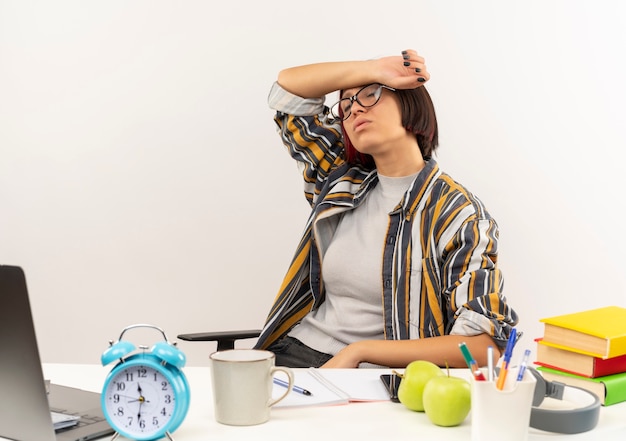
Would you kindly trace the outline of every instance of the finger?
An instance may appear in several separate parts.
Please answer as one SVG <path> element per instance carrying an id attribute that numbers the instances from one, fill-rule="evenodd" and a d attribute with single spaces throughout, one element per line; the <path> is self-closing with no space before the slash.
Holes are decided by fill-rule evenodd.
<path id="1" fill-rule="evenodd" d="M 407 49 L 407 50 L 402 51 L 402 56 L 404 60 L 407 60 L 420 63 L 424 63 L 424 58 L 421 56 L 414 50 Z"/>
<path id="2" fill-rule="evenodd" d="M 402 51 L 402 55 L 404 63 L 411 63 L 407 67 L 411 66 L 416 67 L 425 67 L 425 59 L 414 51 L 407 51 Z"/>
<path id="3" fill-rule="evenodd" d="M 423 62 L 419 62 L 411 60 L 403 60 L 403 65 L 407 70 L 409 74 L 413 74 L 417 77 L 417 81 L 421 82 L 425 82 L 430 79 L 430 75 L 425 64 Z"/>
<path id="4" fill-rule="evenodd" d="M 423 83 L 430 79 L 430 73 L 428 72 L 424 57 L 420 56 L 416 51 L 412 50 L 406 50 L 402 52 L 404 63 L 410 63 L 406 67 L 414 69 L 415 73 L 418 77 L 418 81 Z"/>

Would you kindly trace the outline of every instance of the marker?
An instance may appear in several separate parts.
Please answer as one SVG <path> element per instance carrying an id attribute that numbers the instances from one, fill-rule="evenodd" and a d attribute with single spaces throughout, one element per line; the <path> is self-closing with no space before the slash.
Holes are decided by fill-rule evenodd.
<path id="1" fill-rule="evenodd" d="M 494 379 L 494 375 L 493 352 L 493 348 L 494 347 L 490 346 L 487 348 L 488 366 L 488 381 L 493 381 Z"/>
<path id="2" fill-rule="evenodd" d="M 472 374 L 477 381 L 485 381 L 486 379 L 481 371 L 478 367 L 477 363 L 471 354 L 464 341 L 459 343 L 459 347 L 466 362 Z"/>
<path id="3" fill-rule="evenodd" d="M 504 389 L 504 384 L 506 379 L 512 354 L 516 341 L 516 336 L 517 332 L 515 327 L 511 331 L 509 339 L 506 347 L 503 361 L 497 381 L 496 387 L 500 390 Z"/>
<path id="4" fill-rule="evenodd" d="M 525 349 L 524 355 L 520 365 L 516 381 L 522 381 L 529 359 L 529 357 L 531 352 L 529 349 Z"/>
<path id="5" fill-rule="evenodd" d="M 308 396 L 312 396 L 311 392 L 303 388 L 294 385 L 292 389 L 295 392 Z M 289 387 L 289 383 L 283 380 L 276 378 L 273 379 L 274 384 L 284 387 L 288 388 Z"/>

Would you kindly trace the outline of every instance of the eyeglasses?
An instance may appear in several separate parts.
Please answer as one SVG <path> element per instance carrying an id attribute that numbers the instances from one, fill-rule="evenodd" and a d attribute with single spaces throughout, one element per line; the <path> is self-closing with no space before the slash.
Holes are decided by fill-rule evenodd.
<path id="1" fill-rule="evenodd" d="M 357 92 L 354 96 L 348 98 L 344 98 L 340 100 L 331 107 L 331 115 L 335 118 L 344 121 L 351 115 L 351 109 L 354 101 L 364 108 L 370 108 L 377 104 L 381 97 L 383 88 L 395 92 L 395 88 L 376 83 L 364 87 Z"/>

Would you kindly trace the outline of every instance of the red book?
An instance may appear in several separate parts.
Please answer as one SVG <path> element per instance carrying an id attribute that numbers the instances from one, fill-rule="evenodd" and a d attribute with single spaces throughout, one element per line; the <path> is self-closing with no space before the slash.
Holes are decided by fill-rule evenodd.
<path id="1" fill-rule="evenodd" d="M 540 339 L 537 339 L 537 352 L 535 364 L 553 369 L 557 369 L 578 375 L 590 378 L 594 378 L 626 372 L 626 355 L 622 355 L 609 358 L 602 358 L 579 352 L 562 347 L 557 347 L 547 344 Z"/>

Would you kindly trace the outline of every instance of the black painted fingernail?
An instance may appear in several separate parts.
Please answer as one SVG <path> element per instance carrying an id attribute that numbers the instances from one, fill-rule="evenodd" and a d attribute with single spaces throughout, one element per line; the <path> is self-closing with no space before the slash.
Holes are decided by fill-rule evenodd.
<path id="1" fill-rule="evenodd" d="M 415 68 L 415 72 L 418 73 L 422 72 L 421 71 L 421 69 L 419 68 Z"/>
<path id="2" fill-rule="evenodd" d="M 408 60 L 410 58 L 409 55 L 405 54 L 404 56 L 403 54 L 403 59 Z"/>
<path id="3" fill-rule="evenodd" d="M 402 64 L 404 64 L 404 66 L 410 66 L 410 62 L 406 61 Z"/>
<path id="4" fill-rule="evenodd" d="M 420 77 L 417 79 L 419 80 L 417 81 L 422 83 L 426 81 L 425 78 L 421 77 Z"/>
<path id="5" fill-rule="evenodd" d="M 402 52 L 403 55 L 406 55 L 407 53 L 406 49 L 405 51 L 404 49 Z"/>

